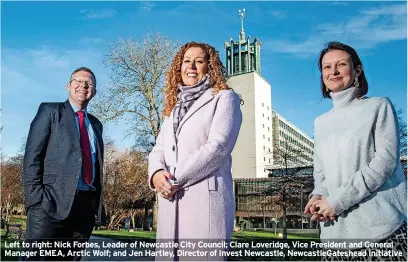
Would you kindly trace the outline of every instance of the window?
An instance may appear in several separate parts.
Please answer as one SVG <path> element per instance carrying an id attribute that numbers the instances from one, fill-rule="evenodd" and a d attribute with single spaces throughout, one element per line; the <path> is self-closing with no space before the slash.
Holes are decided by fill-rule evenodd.
<path id="1" fill-rule="evenodd" d="M 264 161 L 266 161 L 266 157 L 264 157 Z"/>
<path id="2" fill-rule="evenodd" d="M 264 151 L 266 149 L 265 145 L 264 147 L 263 145 Z"/>
<path id="3" fill-rule="evenodd" d="M 268 136 L 268 141 L 270 141 L 270 138 Z"/>
<path id="4" fill-rule="evenodd" d="M 262 103 L 262 107 L 264 107 L 264 103 Z"/>
<path id="5" fill-rule="evenodd" d="M 269 163 L 271 163 L 271 159 L 269 159 Z"/>
<path id="6" fill-rule="evenodd" d="M 268 126 L 268 131 L 270 131 L 270 128 Z"/>
<path id="7" fill-rule="evenodd" d="M 262 113 L 262 117 L 264 117 L 264 113 Z"/>
<path id="8" fill-rule="evenodd" d="M 265 135 L 263 135 L 263 139 L 265 139 Z"/>
<path id="9" fill-rule="evenodd" d="M 263 125 L 263 129 L 265 127 L 264 123 Z"/>
<path id="10" fill-rule="evenodd" d="M 267 110 L 269 110 L 269 106 L 267 106 Z"/>
<path id="11" fill-rule="evenodd" d="M 270 148 L 268 148 L 268 151 L 271 152 Z"/>

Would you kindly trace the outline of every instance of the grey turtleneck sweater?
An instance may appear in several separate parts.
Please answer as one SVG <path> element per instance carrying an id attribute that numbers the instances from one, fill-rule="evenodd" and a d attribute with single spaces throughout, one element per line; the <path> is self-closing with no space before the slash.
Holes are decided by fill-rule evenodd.
<path id="1" fill-rule="evenodd" d="M 315 151 L 314 170 L 315 188 L 312 194 L 319 194 L 325 196 L 337 216 L 336 220 L 321 223 L 321 239 L 356 239 L 377 241 L 389 237 L 406 220 L 407 208 L 407 188 L 399 158 L 399 142 L 398 125 L 394 109 L 388 98 L 375 97 L 369 98 L 355 98 L 356 87 L 351 87 L 343 91 L 331 94 L 333 102 L 333 109 L 315 119 Z"/>

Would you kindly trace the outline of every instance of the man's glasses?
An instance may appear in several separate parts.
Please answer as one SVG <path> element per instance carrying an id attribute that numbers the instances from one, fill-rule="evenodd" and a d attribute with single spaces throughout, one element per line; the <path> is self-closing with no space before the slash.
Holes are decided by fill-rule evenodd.
<path id="1" fill-rule="evenodd" d="M 85 85 L 89 87 L 89 88 L 93 88 L 94 86 L 93 82 L 89 81 L 79 80 L 75 79 L 71 79 L 70 82 L 70 84 L 76 87 L 81 85 Z"/>

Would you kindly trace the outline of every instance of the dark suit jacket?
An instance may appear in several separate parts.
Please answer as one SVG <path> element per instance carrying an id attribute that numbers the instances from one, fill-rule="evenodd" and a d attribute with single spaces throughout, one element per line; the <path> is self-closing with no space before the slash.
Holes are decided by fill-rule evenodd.
<path id="1" fill-rule="evenodd" d="M 70 212 L 76 191 L 82 163 L 82 158 L 79 135 L 75 120 L 75 114 L 68 100 L 63 103 L 42 103 L 39 107 L 37 114 L 31 124 L 27 140 L 24 159 L 24 172 L 23 177 L 26 205 L 26 210 L 36 204 L 41 203 L 43 208 L 52 216 L 61 220 L 66 218 Z M 102 215 L 103 197 L 102 191 L 103 187 L 103 165 L 104 147 L 102 135 L 103 128 L 101 122 L 95 117 L 88 113 L 88 118 L 91 124 L 96 137 L 97 153 L 97 158 L 95 168 L 95 186 L 97 190 L 99 202 L 97 214 L 100 220 Z"/>

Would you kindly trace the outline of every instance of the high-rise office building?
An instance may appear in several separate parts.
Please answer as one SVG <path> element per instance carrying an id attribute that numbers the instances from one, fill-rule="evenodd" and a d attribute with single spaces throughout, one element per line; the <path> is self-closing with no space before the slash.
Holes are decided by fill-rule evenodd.
<path id="1" fill-rule="evenodd" d="M 274 156 L 272 169 L 281 169 L 286 167 L 290 168 L 312 166 L 313 164 L 313 157 L 314 143 L 313 139 L 303 132 L 293 124 L 287 120 L 273 109 L 272 112 L 273 145 L 273 152 Z"/>

